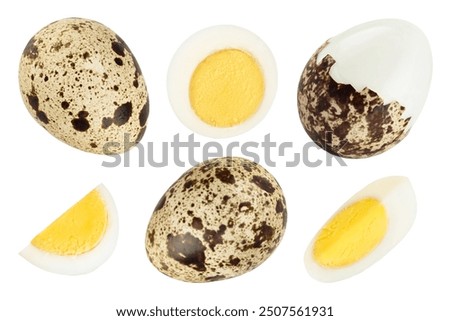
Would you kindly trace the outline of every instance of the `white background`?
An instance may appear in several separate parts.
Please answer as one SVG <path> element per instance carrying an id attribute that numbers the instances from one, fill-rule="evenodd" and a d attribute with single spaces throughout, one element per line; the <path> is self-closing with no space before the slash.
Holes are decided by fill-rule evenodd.
<path id="1" fill-rule="evenodd" d="M 55 2 L 41 1 L 13 1 L 1 10 L 0 17 L 1 170 L 0 275 L 0 320 L 116 320 L 115 308 L 148 308 L 156 306 L 246 308 L 257 311 L 261 305 L 332 305 L 334 310 L 334 320 L 406 320 L 411 319 L 448 320 L 450 219 L 448 203 L 448 131 L 450 115 L 448 96 L 449 75 L 448 10 L 438 1 L 358 1 L 152 1 L 90 1 Z M 296 93 L 300 73 L 312 53 L 327 39 L 357 24 L 380 18 L 399 18 L 411 21 L 425 32 L 431 44 L 434 58 L 434 71 L 430 92 L 422 113 L 406 139 L 390 151 L 369 159 L 347 161 L 348 166 L 308 168 L 302 164 L 294 168 L 285 168 L 286 157 L 275 158 L 279 166 L 269 169 L 283 187 L 288 205 L 288 226 L 280 246 L 265 263 L 253 271 L 238 278 L 205 284 L 190 284 L 171 279 L 158 272 L 147 259 L 144 244 L 146 226 L 156 203 L 168 186 L 188 168 L 172 166 L 164 168 L 140 167 L 133 160 L 131 167 L 103 168 L 101 163 L 112 158 L 82 152 L 57 141 L 36 123 L 23 105 L 18 87 L 18 64 L 23 49 L 33 34 L 52 21 L 73 16 L 94 19 L 111 28 L 125 40 L 139 61 L 148 87 L 151 107 L 148 129 L 142 143 L 153 142 L 158 146 L 178 133 L 185 139 L 190 132 L 177 119 L 168 102 L 166 87 L 167 70 L 173 54 L 184 40 L 198 30 L 217 24 L 233 24 L 249 29 L 261 37 L 272 50 L 278 65 L 279 84 L 276 98 L 266 118 L 253 130 L 238 137 L 219 141 L 225 145 L 232 141 L 261 141 L 268 132 L 277 142 L 292 141 L 300 149 L 309 139 L 302 128 L 297 114 Z M 416 222 L 404 240 L 380 261 L 359 275 L 337 283 L 324 284 L 311 279 L 303 266 L 303 254 L 310 240 L 319 228 L 339 206 L 361 188 L 374 180 L 389 175 L 409 176 L 417 193 L 418 210 Z M 115 198 L 120 217 L 120 234 L 116 250 L 106 263 L 90 274 L 72 277 L 47 273 L 28 263 L 17 254 L 39 231 L 91 189 L 103 181 Z M 325 153 L 317 151 L 313 156 L 324 159 Z M 136 149 L 129 154 L 132 160 L 137 158 Z M 196 136 L 199 141 L 206 142 L 206 138 Z"/>

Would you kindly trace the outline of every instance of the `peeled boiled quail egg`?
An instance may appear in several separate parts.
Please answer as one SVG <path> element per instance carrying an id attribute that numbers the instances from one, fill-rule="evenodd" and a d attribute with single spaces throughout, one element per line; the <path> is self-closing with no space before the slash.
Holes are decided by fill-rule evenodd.
<path id="1" fill-rule="evenodd" d="M 275 61 L 269 48 L 259 37 L 247 30 L 239 27 L 226 25 L 212 27 L 199 31 L 184 42 L 173 57 L 168 74 L 168 93 L 171 104 L 180 121 L 194 132 L 210 137 L 218 138 L 234 136 L 245 132 L 254 126 L 263 119 L 272 103 L 276 92 L 277 74 Z"/>
<path id="2" fill-rule="evenodd" d="M 273 176 L 261 166 L 244 158 L 227 157 L 209 160 L 194 167 L 182 175 L 164 194 L 155 208 L 147 229 L 145 245 L 149 259 L 159 271 L 173 278 L 190 282 L 207 282 L 225 279 L 241 275 L 255 268 L 267 259 L 279 244 L 284 233 L 287 218 L 286 203 L 281 188 Z"/>
<path id="3" fill-rule="evenodd" d="M 363 158 L 379 154 L 391 148 L 406 136 L 421 111 L 426 99 L 430 83 L 432 70 L 432 59 L 430 46 L 424 33 L 414 25 L 403 20 L 387 19 L 369 22 L 350 29 L 328 40 L 316 51 L 307 64 L 302 74 L 298 89 L 298 111 L 304 128 L 313 141 L 330 153 L 349 158 Z"/>
<path id="4" fill-rule="evenodd" d="M 24 50 L 20 61 L 19 76 L 20 88 L 23 100 L 33 118 L 53 136 L 70 145 L 84 151 L 100 154 L 114 154 L 124 152 L 139 142 L 144 135 L 149 111 L 148 93 L 141 70 L 133 54 L 122 38 L 107 27 L 95 21 L 79 18 L 70 18 L 57 21 L 45 27 L 33 36 Z"/>
<path id="5" fill-rule="evenodd" d="M 106 188 L 102 184 L 89 193 L 33 238 L 30 244 L 19 253 L 31 263 L 47 271 L 62 274 L 73 275 L 91 272 L 107 260 L 115 249 L 118 233 L 118 219 L 114 201 Z"/>
<path id="6" fill-rule="evenodd" d="M 310 275 L 316 279 L 325 282 L 338 281 L 358 274 L 379 260 L 401 241 L 410 229 L 414 221 L 416 213 L 416 199 L 412 186 L 407 178 L 394 176 L 380 179 L 370 184 L 357 193 L 351 198 L 333 215 L 312 240 L 305 254 L 305 265 Z"/>

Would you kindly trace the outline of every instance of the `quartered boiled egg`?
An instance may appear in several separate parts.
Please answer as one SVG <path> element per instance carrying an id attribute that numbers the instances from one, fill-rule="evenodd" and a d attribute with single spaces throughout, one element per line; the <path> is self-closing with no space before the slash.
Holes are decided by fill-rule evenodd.
<path id="1" fill-rule="evenodd" d="M 263 119 L 272 103 L 276 92 L 277 74 L 275 61 L 269 48 L 259 37 L 247 30 L 239 27 L 226 25 L 212 27 L 199 31 L 184 42 L 175 54 L 171 63 L 168 73 L 168 94 L 172 107 L 181 122 L 194 132 L 210 137 L 218 138 L 235 136 L 250 129 Z"/>
<path id="2" fill-rule="evenodd" d="M 31 243 L 19 253 L 29 262 L 49 272 L 71 275 L 87 273 L 94 270 L 109 258 L 115 247 L 118 234 L 118 220 L 114 202 L 108 191 L 103 185 L 99 185 L 64 213 L 32 239 Z"/>
<path id="3" fill-rule="evenodd" d="M 416 26 L 406 21 L 394 19 L 386 19 L 373 21 L 356 26 L 328 40 L 314 53 L 302 73 L 298 88 L 298 109 L 302 125 L 313 141 L 330 153 L 349 158 L 364 158 L 382 153 L 394 146 L 405 137 L 421 112 L 427 96 L 432 72 L 432 58 L 430 46 L 424 33 Z"/>
<path id="4" fill-rule="evenodd" d="M 374 182 L 365 187 L 351 198 L 337 211 L 314 237 L 305 254 L 305 265 L 310 275 L 319 281 L 328 282 L 338 281 L 352 276 L 361 272 L 379 260 L 393 248 L 409 231 L 414 221 L 416 213 L 416 201 L 413 189 L 407 177 L 398 177 L 394 176 L 381 179 Z"/>

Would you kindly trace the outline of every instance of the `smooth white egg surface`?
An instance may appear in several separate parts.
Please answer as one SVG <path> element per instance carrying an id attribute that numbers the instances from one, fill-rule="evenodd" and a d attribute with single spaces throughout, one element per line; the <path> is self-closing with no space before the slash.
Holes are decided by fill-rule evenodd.
<path id="1" fill-rule="evenodd" d="M 175 54 L 169 67 L 167 83 L 169 99 L 175 113 L 182 123 L 193 131 L 205 136 L 217 138 L 231 137 L 246 132 L 262 120 L 268 111 L 275 96 L 277 84 L 277 72 L 275 60 L 269 48 L 260 38 L 248 30 L 233 25 L 220 25 L 201 30 L 190 37 L 182 44 Z"/>
<path id="2" fill-rule="evenodd" d="M 404 117 L 413 117 L 408 125 L 411 126 L 421 111 L 426 99 L 431 80 L 432 68 L 432 57 L 430 45 L 426 36 L 418 27 L 407 21 L 395 19 L 383 19 L 365 23 L 350 29 L 330 39 L 328 45 L 318 54 L 317 61 L 319 62 L 327 55 L 331 55 L 336 61 L 330 71 L 331 77 L 338 83 L 350 84 L 359 92 L 366 87 L 376 92 L 386 102 L 397 101 L 406 108 Z"/>
<path id="3" fill-rule="evenodd" d="M 73 275 L 83 274 L 93 271 L 107 260 L 113 252 L 117 242 L 118 232 L 118 218 L 115 205 L 110 193 L 103 185 L 100 185 L 92 191 L 58 218 L 32 240 L 30 244 L 21 251 L 20 255 L 36 266 L 47 271 L 60 274 Z"/>
<path id="4" fill-rule="evenodd" d="M 348 278 L 361 272 L 379 260 L 391 250 L 408 232 L 412 226 L 416 213 L 416 199 L 412 186 L 406 177 L 394 176 L 380 179 L 370 184 L 351 197 L 330 219 L 315 236 L 308 247 L 305 254 L 305 265 L 308 272 L 315 279 L 325 282 L 333 282 Z"/>

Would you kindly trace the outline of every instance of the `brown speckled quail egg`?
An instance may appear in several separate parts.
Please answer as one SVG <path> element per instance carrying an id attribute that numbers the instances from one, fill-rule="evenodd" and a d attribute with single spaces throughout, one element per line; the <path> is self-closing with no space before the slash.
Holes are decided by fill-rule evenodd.
<path id="1" fill-rule="evenodd" d="M 45 27 L 32 37 L 25 49 L 20 60 L 19 77 L 21 94 L 27 108 L 36 121 L 55 137 L 72 146 L 87 152 L 103 154 L 112 154 L 124 152 L 139 142 L 145 132 L 149 109 L 147 89 L 139 66 L 134 56 L 124 41 L 109 28 L 95 21 L 79 18 L 70 18 L 57 21 Z"/>
<path id="2" fill-rule="evenodd" d="M 298 110 L 303 127 L 314 142 L 330 153 L 349 158 L 363 158 L 380 154 L 394 146 L 406 136 L 423 108 L 430 84 L 432 69 L 432 59 L 430 46 L 424 33 L 416 26 L 406 21 L 394 19 L 386 19 L 368 22 L 352 28 L 326 41 L 313 55 L 303 71 L 298 88 Z"/>
<path id="3" fill-rule="evenodd" d="M 280 242 L 284 232 L 287 218 L 286 203 L 281 188 L 273 176 L 261 166 L 244 158 L 226 157 L 207 161 L 192 168 L 183 174 L 164 194 L 157 205 L 148 225 L 145 244 L 149 259 L 158 270 L 173 278 L 190 282 L 209 282 L 239 276 L 255 268 L 268 258 Z"/>

